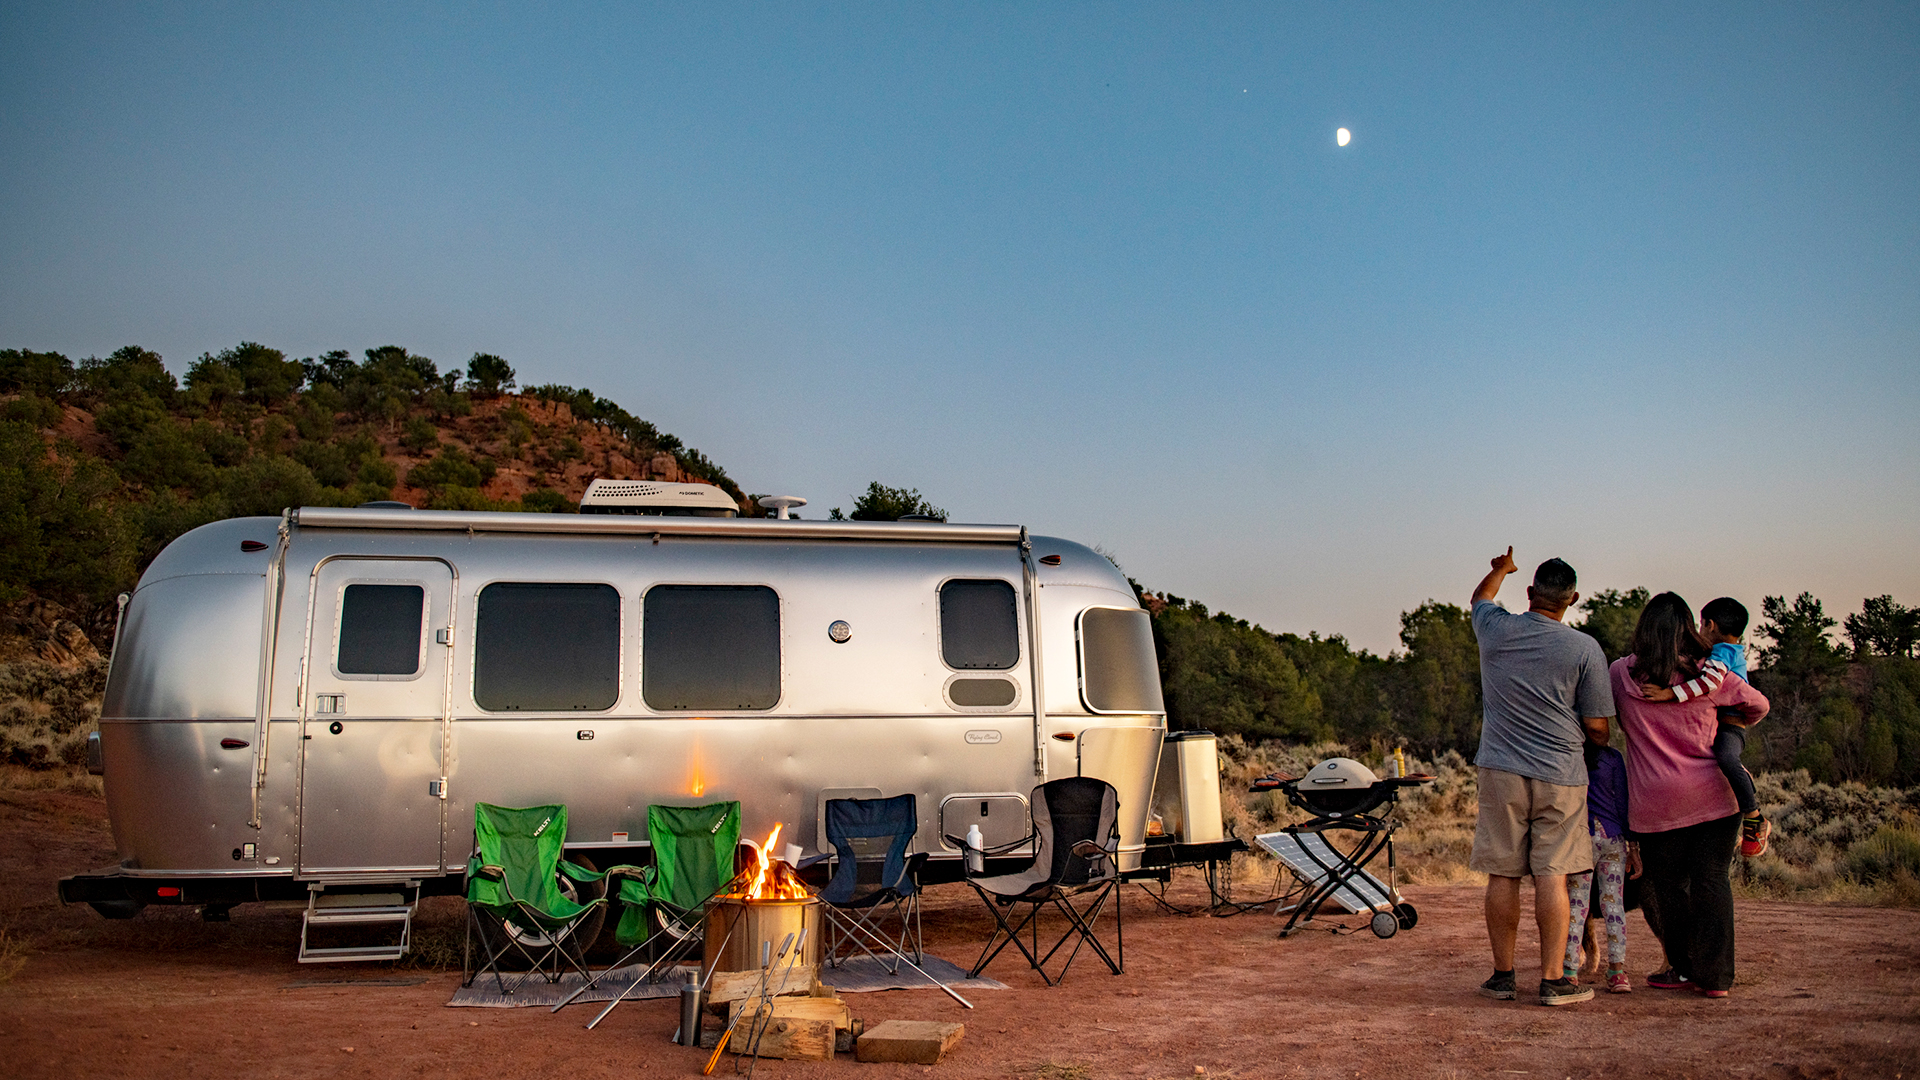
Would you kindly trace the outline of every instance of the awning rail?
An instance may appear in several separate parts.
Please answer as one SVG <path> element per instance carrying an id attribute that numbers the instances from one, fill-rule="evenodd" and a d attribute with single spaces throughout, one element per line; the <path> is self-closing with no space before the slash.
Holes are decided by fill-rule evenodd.
<path id="1" fill-rule="evenodd" d="M 567 534 L 618 536 L 702 537 L 748 539 L 835 540 L 1020 544 L 1024 530 L 1017 525 L 775 519 L 412 510 L 357 508 L 303 507 L 291 511 L 292 524 L 301 528 Z"/>

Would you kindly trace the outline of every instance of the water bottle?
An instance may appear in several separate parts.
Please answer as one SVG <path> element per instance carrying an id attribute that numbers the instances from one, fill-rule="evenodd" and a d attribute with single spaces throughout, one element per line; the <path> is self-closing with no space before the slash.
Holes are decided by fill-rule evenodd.
<path id="1" fill-rule="evenodd" d="M 680 1025 L 677 1041 L 682 1045 L 693 1047 L 699 1046 L 701 1037 L 701 1015 L 704 995 L 699 980 L 698 972 L 693 972 L 679 991 Z"/>
<path id="2" fill-rule="evenodd" d="M 984 842 L 982 834 L 977 824 L 973 824 L 968 827 L 966 839 L 967 851 L 965 856 L 967 869 L 970 874 L 979 874 L 984 872 Z"/>

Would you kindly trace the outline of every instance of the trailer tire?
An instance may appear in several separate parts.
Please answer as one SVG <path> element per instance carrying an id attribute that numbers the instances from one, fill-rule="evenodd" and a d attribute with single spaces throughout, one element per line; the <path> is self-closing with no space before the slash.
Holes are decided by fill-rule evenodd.
<path id="1" fill-rule="evenodd" d="M 508 920 L 506 926 L 491 920 L 482 923 L 483 932 L 487 934 L 494 951 L 501 959 L 501 968 L 519 971 L 527 966 L 527 955 L 537 962 L 546 960 L 554 949 L 564 945 L 577 956 L 582 955 L 596 943 L 606 920 L 607 904 L 595 905 L 592 912 L 557 939 L 550 939 L 544 931 L 536 929 L 529 931 Z M 557 879 L 561 892 L 580 903 L 605 897 L 607 887 L 605 880 L 588 883 L 578 882 L 562 874 Z M 586 855 L 568 853 L 565 857 L 567 861 L 590 870 L 599 869 Z"/>

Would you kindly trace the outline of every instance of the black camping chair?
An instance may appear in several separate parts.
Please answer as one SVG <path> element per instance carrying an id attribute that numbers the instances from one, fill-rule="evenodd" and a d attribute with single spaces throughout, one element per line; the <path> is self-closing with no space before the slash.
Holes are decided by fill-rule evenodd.
<path id="1" fill-rule="evenodd" d="M 1029 835 L 1011 843 L 987 849 L 982 855 L 1002 854 L 1032 841 L 1035 859 L 1027 869 L 1011 874 L 975 877 L 969 866 L 967 879 L 996 919 L 996 928 L 969 977 L 977 977 L 1011 941 L 1050 987 L 1063 979 L 1083 945 L 1090 945 L 1115 976 L 1123 972 L 1123 923 L 1119 896 L 1117 792 L 1109 783 L 1088 776 L 1053 780 L 1034 788 L 1030 800 L 1033 828 Z M 1068 924 L 1060 939 L 1042 955 L 1040 951 L 1038 916 L 1045 906 L 1061 912 Z M 1111 898 L 1114 907 L 1116 932 L 1112 954 L 1097 938 L 1094 927 Z M 1050 975 L 1044 967 L 1070 939 L 1075 945 L 1056 975 Z M 1016 905 L 1026 905 L 1026 913 L 1016 924 L 1009 919 Z M 948 837 L 948 841 L 966 850 L 964 838 Z M 1031 948 L 1020 936 L 1030 930 Z"/>
<path id="2" fill-rule="evenodd" d="M 831 967 L 862 952 L 896 975 L 902 958 L 923 964 L 918 877 L 927 853 L 908 854 L 918 826 L 917 801 L 912 793 L 885 799 L 832 799 L 825 806 L 826 838 L 837 854 L 833 876 L 819 896 L 830 907 L 825 959 Z M 889 957 L 876 955 L 867 943 L 878 944 Z"/>

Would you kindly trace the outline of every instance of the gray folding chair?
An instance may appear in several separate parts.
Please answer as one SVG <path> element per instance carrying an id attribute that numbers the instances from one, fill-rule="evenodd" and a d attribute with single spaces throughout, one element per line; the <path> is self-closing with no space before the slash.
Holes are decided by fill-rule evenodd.
<path id="1" fill-rule="evenodd" d="M 1029 867 L 1012 874 L 975 877 L 969 869 L 967 879 L 994 916 L 997 926 L 968 977 L 977 977 L 1008 943 L 1014 944 L 1050 987 L 1063 978 L 1083 945 L 1090 945 L 1115 976 L 1123 971 L 1123 920 L 1119 898 L 1117 793 L 1111 784 L 1094 778 L 1072 777 L 1047 782 L 1033 789 L 1030 801 L 1033 829 L 1026 838 L 988 849 L 984 854 L 1001 854 L 1032 841 L 1035 855 Z M 1040 950 L 1038 915 L 1047 906 L 1059 911 L 1069 923 L 1061 936 L 1043 955 Z M 1095 925 L 1111 898 L 1115 911 L 1115 948 L 1110 954 L 1095 934 Z M 1056 976 L 1044 967 L 1070 939 L 1075 944 Z M 1016 905 L 1025 905 L 1025 915 L 1015 924 L 1009 919 Z M 948 836 L 948 840 L 964 848 L 965 839 Z M 1020 939 L 1023 932 L 1030 933 L 1032 945 Z"/>

